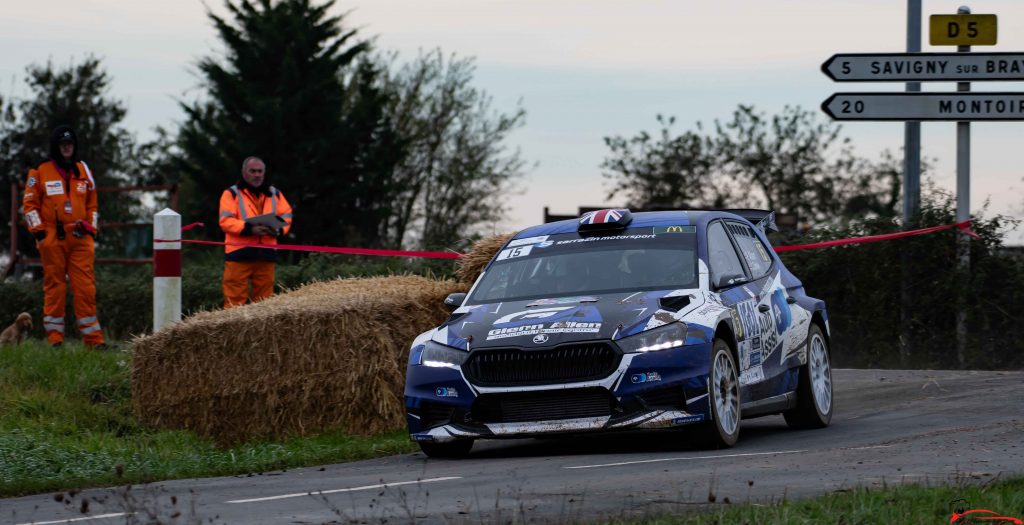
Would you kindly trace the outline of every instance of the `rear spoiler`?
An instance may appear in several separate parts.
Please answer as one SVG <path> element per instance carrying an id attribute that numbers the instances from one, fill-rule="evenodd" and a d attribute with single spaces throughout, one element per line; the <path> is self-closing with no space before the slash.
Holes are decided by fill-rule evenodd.
<path id="1" fill-rule="evenodd" d="M 771 210 L 749 209 L 721 209 L 721 211 L 735 214 L 749 221 L 762 230 L 766 234 L 770 231 L 778 232 L 779 231 L 775 221 L 775 212 Z"/>

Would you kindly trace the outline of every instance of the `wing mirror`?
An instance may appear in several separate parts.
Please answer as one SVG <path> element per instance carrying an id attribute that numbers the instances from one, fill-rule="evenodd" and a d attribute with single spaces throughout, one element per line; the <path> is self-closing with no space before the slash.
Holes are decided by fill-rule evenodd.
<path id="1" fill-rule="evenodd" d="M 467 295 L 466 293 L 452 293 L 445 298 L 444 303 L 448 307 L 453 310 L 461 306 L 465 300 Z"/>

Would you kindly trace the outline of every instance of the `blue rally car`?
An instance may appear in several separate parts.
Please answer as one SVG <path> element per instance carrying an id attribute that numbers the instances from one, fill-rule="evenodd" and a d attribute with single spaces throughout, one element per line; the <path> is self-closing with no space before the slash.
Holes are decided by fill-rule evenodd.
<path id="1" fill-rule="evenodd" d="M 517 234 L 493 258 L 467 294 L 451 294 L 445 303 L 458 307 L 444 324 L 419 336 L 411 346 L 404 397 L 410 433 L 429 457 L 460 457 L 471 451 L 474 440 L 631 429 L 688 427 L 720 447 L 736 443 L 742 418 L 782 413 L 790 427 L 827 427 L 833 412 L 828 318 L 823 301 L 807 296 L 800 280 L 788 271 L 768 243 L 764 230 L 774 227 L 774 213 L 758 210 L 636 212 L 615 208 L 586 214 L 579 219 L 534 226 Z"/>

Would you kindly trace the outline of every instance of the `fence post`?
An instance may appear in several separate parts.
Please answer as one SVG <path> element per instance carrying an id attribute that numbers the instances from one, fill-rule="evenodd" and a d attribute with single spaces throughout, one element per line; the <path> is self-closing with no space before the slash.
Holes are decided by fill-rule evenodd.
<path id="1" fill-rule="evenodd" d="M 168 207 L 154 215 L 154 229 L 153 264 L 154 272 L 153 295 L 153 329 L 154 333 L 166 326 L 181 320 L 181 268 L 181 242 L 157 242 L 161 241 L 181 241 L 181 216 Z"/>

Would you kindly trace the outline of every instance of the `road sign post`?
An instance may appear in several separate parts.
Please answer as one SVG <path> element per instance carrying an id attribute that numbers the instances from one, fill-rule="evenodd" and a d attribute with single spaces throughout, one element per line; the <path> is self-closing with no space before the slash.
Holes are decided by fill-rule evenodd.
<path id="1" fill-rule="evenodd" d="M 957 222 L 969 220 L 970 190 L 970 121 L 962 121 L 957 123 L 957 197 L 956 212 Z M 967 298 L 963 287 L 961 287 L 960 307 L 957 311 L 957 356 L 958 362 L 962 367 L 965 362 L 965 352 L 967 341 L 967 320 L 966 311 L 963 307 Z M 970 238 L 961 234 L 957 244 L 960 270 L 967 280 L 970 274 Z M 957 86 L 958 92 L 970 92 L 970 82 L 959 82 Z M 962 45 L 958 47 L 958 53 L 970 54 L 971 49 L 970 45 Z M 958 12 L 962 15 L 967 15 L 971 11 L 966 7 L 961 7 Z M 993 22 L 992 36 L 993 44 L 995 39 L 995 25 Z"/>
<path id="2" fill-rule="evenodd" d="M 907 121 L 905 130 L 906 150 L 904 182 L 904 224 L 909 220 L 918 188 L 912 177 L 911 143 L 914 137 L 909 122 L 932 121 L 957 121 L 957 222 L 969 220 L 970 190 L 970 121 L 1024 121 L 1024 92 L 970 92 L 970 81 L 1024 81 L 1024 53 L 970 53 L 972 45 L 995 45 L 997 38 L 997 15 L 972 15 L 968 7 L 961 7 L 956 15 L 931 15 L 929 40 L 932 45 L 958 45 L 958 53 L 918 53 L 913 41 L 915 8 L 919 6 L 918 0 L 908 0 L 908 53 L 862 54 L 835 54 L 821 66 L 823 72 L 833 80 L 843 82 L 908 81 L 906 93 L 859 92 L 835 93 L 821 104 L 822 110 L 836 121 Z M 915 91 L 913 83 L 927 81 L 957 81 L 959 89 L 951 93 L 926 93 Z M 967 332 L 965 309 L 961 308 L 957 317 L 957 359 L 964 364 Z M 970 241 L 965 235 L 958 240 L 958 264 L 965 277 L 970 274 Z"/>

